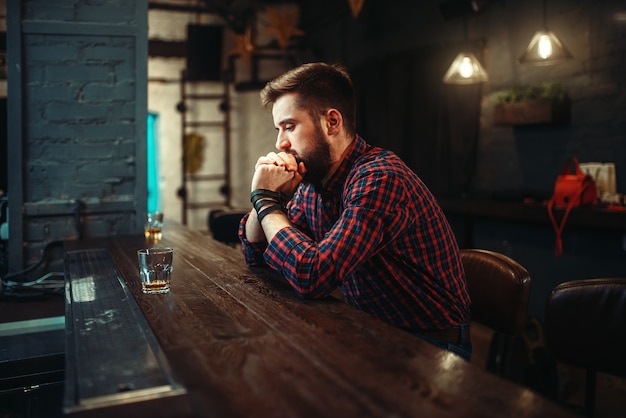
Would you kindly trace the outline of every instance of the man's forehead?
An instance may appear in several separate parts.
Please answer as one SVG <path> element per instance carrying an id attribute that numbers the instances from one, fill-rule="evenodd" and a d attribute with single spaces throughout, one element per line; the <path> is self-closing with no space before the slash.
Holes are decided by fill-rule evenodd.
<path id="1" fill-rule="evenodd" d="M 283 96 L 274 103 L 272 110 L 273 117 L 276 124 L 283 124 L 289 122 L 301 121 L 310 117 L 307 111 L 297 105 L 293 98 L 286 98 L 286 100 L 280 100 L 286 96 Z"/>

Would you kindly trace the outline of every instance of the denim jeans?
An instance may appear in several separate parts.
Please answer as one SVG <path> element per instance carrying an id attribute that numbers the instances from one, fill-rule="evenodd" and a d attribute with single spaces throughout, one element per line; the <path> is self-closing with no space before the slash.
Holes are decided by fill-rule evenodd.
<path id="1" fill-rule="evenodd" d="M 437 340 L 421 334 L 417 332 L 412 332 L 410 333 L 421 339 L 445 350 L 455 353 L 469 362 L 471 360 L 472 350 L 472 345 L 469 334 L 469 327 L 466 325 L 459 326 L 461 334 L 461 340 L 459 344 L 449 343 L 451 342 Z"/>

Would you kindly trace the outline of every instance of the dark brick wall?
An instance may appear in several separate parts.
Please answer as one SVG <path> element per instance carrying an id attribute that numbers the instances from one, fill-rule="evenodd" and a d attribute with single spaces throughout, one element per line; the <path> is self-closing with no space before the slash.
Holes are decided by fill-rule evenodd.
<path id="1" fill-rule="evenodd" d="M 478 21 L 487 24 L 474 28 L 486 38 L 489 51 L 489 64 L 490 82 L 485 85 L 476 189 L 485 194 L 529 195 L 541 198 L 551 195 L 556 176 L 568 157 L 575 156 L 581 161 L 613 161 L 616 165 L 618 192 L 626 193 L 626 70 L 626 22 L 618 16 L 625 11 L 623 1 L 609 0 L 601 2 L 560 0 L 548 2 L 549 26 L 563 41 L 574 56 L 573 60 L 553 66 L 537 66 L 517 63 L 517 58 L 528 41 L 533 27 L 538 28 L 540 13 L 528 2 L 509 2 L 501 7 L 496 7 L 483 17 L 477 17 Z M 518 128 L 492 126 L 492 115 L 496 92 L 511 86 L 536 84 L 546 81 L 562 83 L 572 99 L 571 122 L 564 126 L 534 126 Z M 506 51 L 515 51 L 515 55 L 507 58 Z"/>
<path id="2" fill-rule="evenodd" d="M 139 0 L 100 0 L 96 1 L 82 0 L 28 0 L 22 2 L 23 16 L 24 20 L 33 20 L 63 22 L 98 23 L 109 23 L 130 26 L 136 25 L 138 21 L 144 20 L 144 15 L 137 15 L 137 5 L 143 1 Z"/>
<path id="3" fill-rule="evenodd" d="M 36 202 L 44 199 L 70 197 L 79 199 L 133 194 L 135 187 L 135 125 L 134 73 L 131 66 L 134 53 L 133 38 L 106 38 L 102 37 L 27 35 L 24 39 L 24 58 L 26 63 L 24 104 L 30 110 L 25 131 L 27 162 L 25 169 L 26 201 Z"/>
<path id="4" fill-rule="evenodd" d="M 30 0 L 21 2 L 21 50 L 22 150 L 23 156 L 22 173 L 23 241 L 27 243 L 24 264 L 29 264 L 39 257 L 40 249 L 51 240 L 136 233 L 141 231 L 141 217 L 146 207 L 145 160 L 147 49 L 147 0 L 63 0 L 55 1 Z"/>

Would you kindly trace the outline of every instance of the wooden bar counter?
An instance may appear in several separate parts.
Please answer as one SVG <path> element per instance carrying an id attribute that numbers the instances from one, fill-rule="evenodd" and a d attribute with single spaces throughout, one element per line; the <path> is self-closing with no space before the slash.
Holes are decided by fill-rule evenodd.
<path id="1" fill-rule="evenodd" d="M 570 415 L 555 404 L 524 388 L 490 374 L 450 353 L 439 349 L 333 298 L 314 301 L 302 301 L 270 271 L 246 267 L 241 251 L 214 241 L 211 237 L 172 222 L 166 222 L 163 240 L 157 244 L 150 244 L 141 236 L 122 236 L 70 242 L 65 246 L 68 251 L 96 248 L 107 248 L 144 316 L 171 368 L 173 378 L 185 389 L 189 407 L 177 410 L 160 409 L 160 416 L 237 417 L 561 417 Z M 155 245 L 174 247 L 175 254 L 171 293 L 162 295 L 142 295 L 136 255 L 136 249 Z M 109 411 L 103 410 L 102 416 L 112 416 Z"/>

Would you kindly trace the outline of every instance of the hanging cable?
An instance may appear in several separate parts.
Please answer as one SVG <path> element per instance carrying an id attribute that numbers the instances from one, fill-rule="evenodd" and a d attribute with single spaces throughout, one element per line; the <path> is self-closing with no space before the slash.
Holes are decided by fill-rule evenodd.
<path id="1" fill-rule="evenodd" d="M 35 280 L 22 282 L 7 280 L 3 282 L 5 286 L 13 287 L 16 286 L 28 287 L 37 285 L 48 279 L 52 277 L 65 277 L 64 272 L 49 272 Z M 55 287 L 58 286 L 58 283 L 54 283 Z"/>
<path id="2" fill-rule="evenodd" d="M 8 280 L 12 278 L 16 278 L 21 276 L 24 277 L 24 275 L 35 270 L 37 268 L 41 266 L 45 260 L 46 253 L 51 246 L 60 244 L 64 241 L 56 240 L 55 241 L 51 241 L 46 244 L 42 250 L 40 258 L 35 264 L 22 270 L 15 272 L 6 274 L 2 279 L 3 284 L 7 285 Z M 14 282 L 19 283 L 25 282 L 25 280 L 14 280 Z"/>

